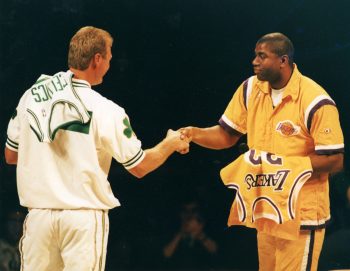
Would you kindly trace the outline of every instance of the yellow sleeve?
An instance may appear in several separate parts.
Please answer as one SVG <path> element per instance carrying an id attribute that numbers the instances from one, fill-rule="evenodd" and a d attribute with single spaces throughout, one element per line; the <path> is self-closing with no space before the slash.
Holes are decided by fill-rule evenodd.
<path id="1" fill-rule="evenodd" d="M 228 132 L 232 134 L 239 132 L 241 134 L 246 134 L 247 130 L 247 111 L 246 107 L 244 93 L 245 95 L 246 82 L 248 81 L 244 81 L 238 88 L 234 94 L 226 109 L 224 113 L 219 120 L 219 124 Z"/>
<path id="2" fill-rule="evenodd" d="M 319 108 L 313 115 L 310 129 L 310 133 L 314 141 L 315 146 L 315 150 L 317 154 L 322 154 L 329 155 L 337 153 L 344 152 L 344 140 L 342 131 L 339 119 L 339 114 L 337 109 L 335 105 L 327 104 Z"/>

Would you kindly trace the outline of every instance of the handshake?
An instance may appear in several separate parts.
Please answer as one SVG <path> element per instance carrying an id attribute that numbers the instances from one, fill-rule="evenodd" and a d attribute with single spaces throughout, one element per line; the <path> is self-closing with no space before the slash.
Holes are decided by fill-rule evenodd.
<path id="1" fill-rule="evenodd" d="M 168 145 L 172 147 L 174 151 L 176 151 L 182 154 L 185 154 L 189 152 L 189 144 L 192 140 L 192 127 L 186 127 L 184 128 L 180 128 L 179 130 L 175 131 L 171 129 L 168 130 L 166 137 L 164 140 L 166 141 Z"/>

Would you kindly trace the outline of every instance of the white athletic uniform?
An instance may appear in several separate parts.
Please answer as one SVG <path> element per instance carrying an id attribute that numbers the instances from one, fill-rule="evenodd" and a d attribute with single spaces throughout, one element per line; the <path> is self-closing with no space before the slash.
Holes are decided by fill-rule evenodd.
<path id="1" fill-rule="evenodd" d="M 127 169 L 131 169 L 140 163 L 145 155 L 141 147 L 141 143 L 131 129 L 129 119 L 124 109 L 92 90 L 88 82 L 72 78 L 72 73 L 68 71 L 39 79 L 21 98 L 15 113 L 9 123 L 6 147 L 14 151 L 18 151 L 17 182 L 20 204 L 29 208 L 29 214 L 25 222 L 24 233 L 21 244 L 23 271 L 60 270 L 70 271 L 89 270 L 104 270 L 108 230 L 108 210 L 120 205 L 118 199 L 114 196 L 107 178 L 113 157 Z M 61 117 L 70 113 L 70 118 Z M 56 94 L 67 91 L 66 95 Z M 39 129 L 44 126 L 49 129 Z"/>

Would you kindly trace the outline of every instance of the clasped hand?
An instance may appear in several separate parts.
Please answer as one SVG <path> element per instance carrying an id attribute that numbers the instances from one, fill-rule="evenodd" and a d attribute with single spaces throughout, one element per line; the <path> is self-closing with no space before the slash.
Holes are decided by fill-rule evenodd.
<path id="1" fill-rule="evenodd" d="M 171 129 L 168 130 L 167 135 L 168 140 L 171 140 L 176 151 L 180 153 L 181 154 L 185 154 L 189 152 L 189 144 L 191 141 L 190 133 L 187 128 L 182 128 L 176 131 L 175 131 Z"/>

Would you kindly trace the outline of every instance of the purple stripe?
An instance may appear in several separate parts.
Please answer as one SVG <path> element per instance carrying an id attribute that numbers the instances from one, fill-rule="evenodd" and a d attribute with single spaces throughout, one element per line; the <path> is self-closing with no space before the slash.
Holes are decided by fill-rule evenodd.
<path id="1" fill-rule="evenodd" d="M 248 83 L 248 79 L 244 81 L 243 86 L 243 92 L 244 104 L 247 110 L 247 91 Z"/>
<path id="2" fill-rule="evenodd" d="M 327 225 L 330 224 L 330 219 L 328 220 L 324 223 L 319 225 L 301 225 L 300 228 L 302 230 L 314 230 L 326 228 Z"/>
<path id="3" fill-rule="evenodd" d="M 315 239 L 315 230 L 311 230 L 310 234 L 310 238 L 309 251 L 307 262 L 306 271 L 310 271 L 311 270 L 312 260 L 313 251 Z"/>
<path id="4" fill-rule="evenodd" d="M 341 148 L 337 149 L 321 149 L 314 151 L 317 153 L 315 154 L 322 155 L 331 155 L 340 153 L 344 153 L 344 148 Z"/>
<path id="5" fill-rule="evenodd" d="M 226 187 L 233 189 L 237 190 L 236 191 L 236 196 L 238 196 L 239 202 L 240 202 L 243 213 L 243 217 L 241 221 L 242 222 L 244 222 L 246 218 L 246 211 L 243 203 L 244 203 L 242 198 L 239 192 L 239 187 L 237 185 L 233 184 L 230 184 Z"/>
<path id="6" fill-rule="evenodd" d="M 280 157 L 276 157 L 275 161 L 272 157 L 272 155 L 275 155 L 271 153 L 267 153 L 267 160 L 270 164 L 275 165 L 282 165 L 282 159 Z"/>
<path id="7" fill-rule="evenodd" d="M 302 173 L 297 179 L 293 185 L 288 202 L 288 210 L 291 218 L 294 219 L 295 217 L 293 216 L 292 207 L 292 200 L 294 192 L 294 190 L 297 184 L 301 179 L 302 178 L 307 174 L 312 173 L 312 171 L 306 171 Z"/>
<path id="8" fill-rule="evenodd" d="M 279 224 L 282 224 L 282 217 L 280 212 L 276 205 L 275 205 L 273 201 L 266 197 L 259 197 L 254 201 L 253 205 L 252 210 L 254 213 L 254 209 L 257 202 L 264 199 L 268 201 L 273 207 L 276 211 L 278 215 L 279 219 Z M 252 222 L 254 222 L 253 215 L 252 213 Z"/>
<path id="9" fill-rule="evenodd" d="M 335 106 L 335 104 L 332 100 L 326 99 L 322 99 L 324 100 L 319 101 L 311 110 L 308 117 L 307 124 L 307 128 L 309 131 L 311 127 L 311 123 L 314 115 L 316 111 L 320 108 L 325 105 L 331 105 Z"/>
<path id="10" fill-rule="evenodd" d="M 257 156 L 259 157 L 256 159 L 254 159 L 255 154 L 255 150 L 254 149 L 250 150 L 249 159 L 249 160 L 253 165 L 257 165 L 262 164 L 262 161 L 261 156 Z"/>
<path id="11" fill-rule="evenodd" d="M 219 124 L 227 133 L 231 135 L 241 136 L 244 135 L 240 132 L 236 130 L 230 126 L 221 118 L 219 120 Z"/>

